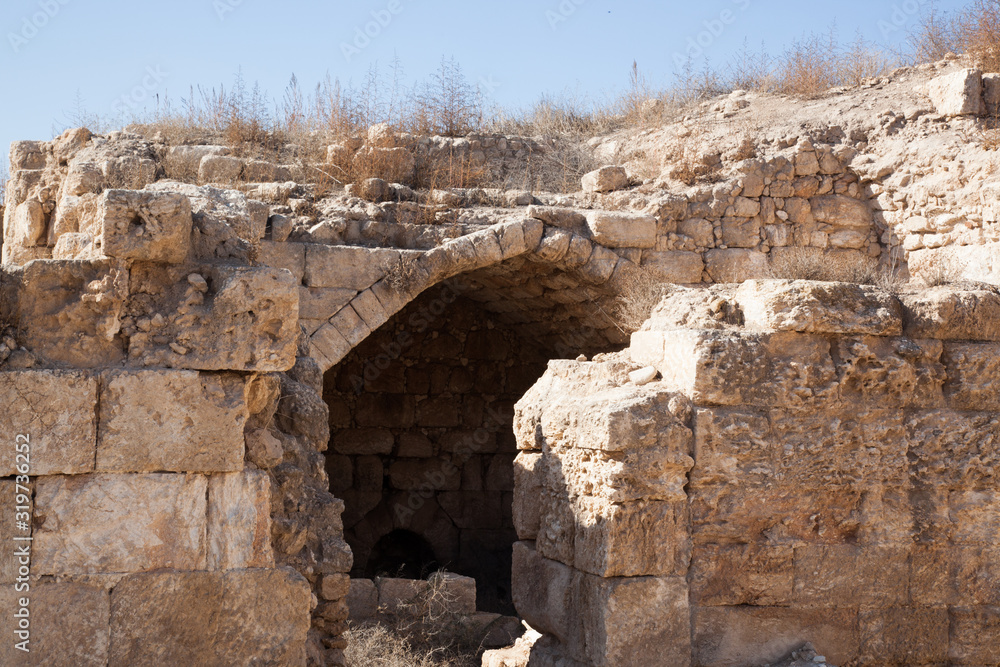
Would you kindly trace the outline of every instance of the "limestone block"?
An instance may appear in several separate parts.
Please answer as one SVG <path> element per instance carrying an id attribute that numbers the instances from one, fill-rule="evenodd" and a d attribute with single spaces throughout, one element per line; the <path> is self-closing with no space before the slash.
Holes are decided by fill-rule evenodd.
<path id="1" fill-rule="evenodd" d="M 946 664 L 949 658 L 949 614 L 947 609 L 936 608 L 889 607 L 859 611 L 860 659 L 864 665 L 884 661 L 896 664 L 916 665 L 921 664 Z"/>
<path id="2" fill-rule="evenodd" d="M 88 368 L 120 364 L 124 358 L 124 342 L 119 334 L 125 301 L 129 291 L 129 275 L 125 269 L 112 261 L 64 261 L 49 260 L 31 262 L 22 269 L 18 296 L 19 318 L 25 340 L 34 354 L 46 362 Z"/>
<path id="3" fill-rule="evenodd" d="M 324 371 L 331 368 L 348 354 L 353 347 L 333 324 L 327 323 L 314 332 L 310 338 L 310 353 L 320 364 Z"/>
<path id="4" fill-rule="evenodd" d="M 244 166 L 242 175 L 244 179 L 249 182 L 286 182 L 292 180 L 292 175 L 288 168 L 270 162 L 259 160 L 248 160 Z"/>
<path id="5" fill-rule="evenodd" d="M 306 665 L 306 640 L 310 625 L 312 594 L 308 583 L 302 576 L 287 567 L 275 570 L 239 570 L 223 572 L 157 573 L 131 575 L 123 579 L 113 590 L 111 596 L 111 665 Z"/>
<path id="6" fill-rule="evenodd" d="M 18 577 L 24 577 L 29 575 L 30 558 L 25 557 L 22 550 L 28 543 L 24 540 L 14 540 L 31 536 L 30 516 L 33 516 L 33 502 L 31 490 L 25 491 L 25 484 L 18 488 L 15 478 L 9 480 L 0 480 L 0 495 L 11 508 L 10 520 L 0 523 L 0 539 L 10 547 L 0 553 L 0 583 L 4 589 L 12 589 Z M 19 525 L 18 522 L 27 519 L 23 514 L 15 516 L 14 512 L 26 512 L 28 516 L 28 525 L 26 529 L 23 524 Z"/>
<path id="7" fill-rule="evenodd" d="M 324 600 L 336 601 L 348 598 L 351 583 L 351 578 L 345 574 L 323 575 L 320 588 L 321 596 Z"/>
<path id="8" fill-rule="evenodd" d="M 683 666 L 691 664 L 691 627 L 687 583 L 683 577 L 643 577 L 611 579 L 580 575 L 577 587 L 575 612 L 583 617 L 583 642 L 570 644 L 570 652 L 574 657 L 599 667 L 647 667 L 655 664 Z"/>
<path id="9" fill-rule="evenodd" d="M 984 110 L 985 115 L 996 118 L 1000 114 L 1000 74 L 994 73 L 984 73 L 982 76 L 983 92 Z"/>
<path id="10" fill-rule="evenodd" d="M 244 448 L 243 429 L 248 417 L 244 394 L 245 381 L 238 376 L 179 371 L 114 371 L 106 377 L 101 394 L 101 417 L 97 450 L 97 470 L 101 472 L 233 472 L 243 469 Z"/>
<path id="11" fill-rule="evenodd" d="M 580 629 L 573 626 L 579 623 L 579 610 L 574 607 L 574 570 L 566 565 L 544 558 L 535 550 L 534 542 L 516 542 L 513 546 L 513 559 L 512 598 L 519 615 L 533 628 L 543 633 L 553 635 L 563 644 L 582 639 Z"/>
<path id="12" fill-rule="evenodd" d="M 0 619 L 0 631 L 6 639 L 0 647 L 0 663 L 7 666 L 44 665 L 48 667 L 104 667 L 108 664 L 110 604 L 109 594 L 104 587 L 79 583 L 32 582 L 29 592 L 17 592 L 12 585 L 0 588 L 0 602 L 7 611 Z M 15 648 L 15 643 L 21 640 L 16 634 L 18 620 L 13 615 L 20 609 L 19 600 L 25 597 L 29 599 L 30 640 L 27 645 L 30 652 L 26 653 Z"/>
<path id="13" fill-rule="evenodd" d="M 37 479 L 35 497 L 34 572 L 40 575 L 137 572 L 162 568 L 185 569 L 204 569 L 206 564 L 205 546 L 207 481 L 205 477 L 189 475 L 152 474 L 148 475 L 90 475 L 70 477 L 45 477 Z"/>
<path id="14" fill-rule="evenodd" d="M 807 606 L 831 606 L 835 607 L 874 606 L 887 607 L 905 605 L 909 600 L 909 577 L 908 568 L 909 548 L 905 546 L 862 546 L 843 544 L 801 546 L 795 549 L 795 602 Z"/>
<path id="15" fill-rule="evenodd" d="M 945 394 L 951 407 L 961 410 L 993 410 L 1000 411 L 1000 398 L 996 391 L 1000 377 L 1000 347 L 993 343 L 974 343 L 948 342 L 944 345 L 943 361 L 947 369 L 947 382 L 945 386 Z"/>
<path id="16" fill-rule="evenodd" d="M 151 192 L 179 194 L 189 199 L 192 213 L 193 231 L 191 238 L 192 257 L 212 261 L 231 259 L 241 263 L 252 263 L 258 253 L 258 240 L 263 236 L 266 226 L 268 209 L 262 203 L 250 200 L 242 193 L 235 190 L 168 181 L 159 181 L 146 187 L 144 191 Z M 226 160 L 231 158 L 206 158 Z"/>
<path id="17" fill-rule="evenodd" d="M 1000 295 L 988 290 L 960 289 L 950 286 L 939 286 L 916 292 L 900 294 L 899 298 L 902 303 L 906 335 L 915 338 L 935 338 L 945 340 L 973 340 L 1000 341 Z"/>
<path id="18" fill-rule="evenodd" d="M 981 70 L 967 68 L 949 74 L 936 77 L 927 84 L 928 93 L 938 113 L 945 116 L 980 115 L 984 112 L 983 97 L 983 83 Z"/>
<path id="19" fill-rule="evenodd" d="M 865 336 L 843 338 L 837 341 L 838 372 L 841 384 L 841 397 L 846 400 L 870 401 L 901 407 L 943 407 L 942 386 L 946 378 L 945 367 L 940 363 L 943 347 L 941 341 Z"/>
<path id="20" fill-rule="evenodd" d="M 260 261 L 261 265 L 277 269 L 286 269 L 291 272 L 297 284 L 302 283 L 305 271 L 305 265 L 306 245 L 298 243 L 277 242 L 261 241 L 260 246 Z"/>
<path id="21" fill-rule="evenodd" d="M 443 571 L 432 574 L 429 580 L 430 585 L 440 591 L 442 599 L 438 605 L 438 613 L 472 614 L 476 613 L 476 582 L 474 578 Z"/>
<path id="22" fill-rule="evenodd" d="M 306 251 L 306 261 L 304 281 L 307 286 L 361 290 L 366 289 L 386 275 L 399 262 L 400 256 L 399 252 L 391 249 L 347 246 L 330 246 L 308 245 Z"/>
<path id="23" fill-rule="evenodd" d="M 227 146 L 194 145 L 190 146 L 173 146 L 168 149 L 167 160 L 168 169 L 172 168 L 176 171 L 185 172 L 191 174 L 197 174 L 203 158 L 210 155 L 225 156 L 230 155 L 230 150 Z"/>
<path id="24" fill-rule="evenodd" d="M 607 247 L 616 248 L 653 248 L 656 244 L 657 223 L 654 216 L 623 212 L 593 211 L 587 214 L 587 221 L 591 236 L 594 241 Z"/>
<path id="25" fill-rule="evenodd" d="M 350 429 L 337 432 L 333 440 L 333 450 L 339 454 L 356 455 L 391 454 L 395 440 L 392 432 L 387 429 Z"/>
<path id="26" fill-rule="evenodd" d="M 794 586 L 794 552 L 791 546 L 774 546 L 754 544 L 718 545 L 695 545 L 692 553 L 690 578 L 691 602 L 698 606 L 789 606 L 792 601 Z"/>
<path id="27" fill-rule="evenodd" d="M 506 260 L 523 254 L 529 250 L 525 240 L 524 227 L 520 222 L 510 222 L 508 223 L 502 223 L 494 227 L 501 247 L 502 255 L 503 259 Z"/>
<path id="28" fill-rule="evenodd" d="M 125 190 L 107 190 L 102 195 L 100 204 L 101 244 L 104 254 L 115 258 L 177 263 L 184 262 L 190 249 L 192 222 L 190 201 L 185 197 L 178 194 Z"/>
<path id="29" fill-rule="evenodd" d="M 689 218 L 678 222 L 678 233 L 693 240 L 696 246 L 703 248 L 709 248 L 713 247 L 715 242 L 714 233 L 714 228 L 711 222 L 707 220 L 699 218 Z"/>
<path id="30" fill-rule="evenodd" d="M 621 167 L 611 166 L 606 166 L 586 174 L 582 178 L 582 188 L 585 193 L 593 193 L 608 192 L 619 190 L 628 186 L 629 181 L 627 173 L 625 169 Z"/>
<path id="31" fill-rule="evenodd" d="M 796 280 L 749 280 L 736 291 L 735 298 L 744 315 L 745 327 L 768 331 L 795 331 L 803 333 L 866 334 L 877 336 L 901 335 L 902 330 L 902 315 L 900 303 L 891 295 L 869 286 L 846 283 L 831 283 Z"/>
<path id="32" fill-rule="evenodd" d="M 645 251 L 642 256 L 641 267 L 658 282 L 684 284 L 696 284 L 701 282 L 704 269 L 704 262 L 701 254 L 692 252 L 672 251 Z"/>
<path id="33" fill-rule="evenodd" d="M 976 607 L 954 607 L 949 610 L 951 627 L 949 647 L 949 661 L 954 664 L 973 665 L 986 665 L 1000 662 L 1000 606 L 978 606 Z"/>
<path id="34" fill-rule="evenodd" d="M 979 484 L 989 489 L 997 477 L 993 461 L 1000 460 L 1000 417 L 991 412 L 960 412 L 949 410 L 916 411 L 906 417 L 905 423 L 908 450 L 913 474 L 925 485 L 952 488 L 976 488 Z"/>
<path id="35" fill-rule="evenodd" d="M 378 611 L 378 591 L 373 580 L 352 578 L 347 596 L 347 602 L 350 612 L 350 619 L 355 622 L 366 620 L 374 617 Z"/>
<path id="36" fill-rule="evenodd" d="M 457 491 L 461 488 L 461 470 L 448 460 L 441 458 L 435 459 L 398 459 L 389 467 L 389 478 L 393 488 L 407 491 L 432 490 Z"/>
<path id="37" fill-rule="evenodd" d="M 544 458 L 541 452 L 520 452 L 514 463 L 514 472 L 515 486 L 513 500 L 513 520 L 519 538 L 523 540 L 533 540 L 537 538 L 540 525 L 540 499 L 544 482 L 543 474 Z"/>
<path id="38" fill-rule="evenodd" d="M 549 225 L 566 229 L 579 233 L 585 229 L 587 222 L 586 216 L 575 210 L 567 208 L 546 206 L 533 206 L 528 206 L 527 215 L 534 219 L 540 220 Z"/>
<path id="39" fill-rule="evenodd" d="M 239 180 L 244 168 L 244 161 L 238 158 L 219 155 L 204 155 L 199 163 L 198 178 L 200 183 L 232 184 Z"/>
<path id="40" fill-rule="evenodd" d="M 761 243 L 760 232 L 760 221 L 756 218 L 725 218 L 722 224 L 722 243 L 731 248 L 755 248 Z"/>
<path id="41" fill-rule="evenodd" d="M 429 581 L 397 578 L 377 578 L 379 612 L 396 613 L 404 610 L 408 607 L 412 607 L 427 599 L 430 588 Z"/>
<path id="42" fill-rule="evenodd" d="M 866 203 L 845 195 L 834 194 L 814 197 L 810 200 L 813 216 L 816 221 L 842 227 L 858 228 L 866 230 L 872 226 L 872 215 L 871 211 Z"/>
<path id="43" fill-rule="evenodd" d="M 15 141 L 10 144 L 9 157 L 11 171 L 26 170 L 40 170 L 45 168 L 46 160 L 43 142 L 35 141 Z"/>
<path id="44" fill-rule="evenodd" d="M 205 370 L 228 370 L 278 372 L 290 369 L 295 363 L 298 332 L 298 291 L 293 277 L 286 271 L 278 269 L 216 265 L 198 267 L 196 273 L 189 267 L 165 268 L 161 265 L 134 265 L 132 272 L 133 302 L 141 308 L 135 319 L 149 318 L 151 326 L 147 332 L 141 328 L 130 338 L 129 359 L 134 365 Z"/>
<path id="45" fill-rule="evenodd" d="M 358 293 L 355 289 L 299 287 L 299 315 L 301 319 L 314 319 L 328 321 L 332 315 L 336 313 L 349 303 Z"/>
<path id="46" fill-rule="evenodd" d="M 745 249 L 714 249 L 705 253 L 706 270 L 714 283 L 737 283 L 752 279 L 764 279 L 770 277 L 767 255 L 761 252 Z"/>
<path id="47" fill-rule="evenodd" d="M 602 577 L 671 576 L 685 576 L 690 562 L 690 541 L 686 502 L 640 501 L 622 504 L 611 503 L 605 500 L 583 497 L 574 502 L 575 523 L 572 565 L 579 570 Z M 546 555 L 547 516 L 542 516 L 538 548 L 541 555 Z"/>
<path id="48" fill-rule="evenodd" d="M 592 253 L 590 257 L 584 265 L 579 269 L 579 273 L 584 280 L 592 284 L 599 285 L 605 284 L 611 277 L 620 258 L 615 252 L 601 245 L 594 245 Z"/>
<path id="49" fill-rule="evenodd" d="M 667 387 L 684 394 L 700 405 L 802 405 L 836 396 L 837 378 L 830 352 L 830 341 L 819 336 L 793 333 L 760 334 L 704 330 L 677 330 L 661 332 L 640 332 L 643 343 L 630 349 L 633 360 L 644 365 L 653 365 L 660 372 Z M 652 341 L 662 339 L 662 347 Z"/>
<path id="50" fill-rule="evenodd" d="M 16 476 L 19 463 L 28 462 L 30 475 L 82 474 L 93 471 L 96 436 L 97 402 L 97 378 L 80 372 L 43 370 L 7 372 L 0 373 L 0 431 L 6 441 L 0 454 L 0 477 Z M 21 435 L 27 436 L 28 458 L 18 460 L 15 440 Z"/>
<path id="51" fill-rule="evenodd" d="M 267 568 L 275 566 L 271 542 L 271 525 L 270 480 L 267 474 L 258 470 L 209 476 L 207 515 L 207 568 L 213 570 L 230 570 L 252 568 Z"/>
<path id="52" fill-rule="evenodd" d="M 46 217 L 41 203 L 36 198 L 19 204 L 15 207 L 12 222 L 6 229 L 10 230 L 5 234 L 5 244 L 26 249 L 46 244 Z"/>
<path id="53" fill-rule="evenodd" d="M 693 607 L 693 640 L 694 664 L 712 667 L 775 664 L 807 642 L 811 643 L 818 654 L 824 655 L 830 664 L 848 664 L 859 656 L 860 642 L 855 609 L 812 608 L 814 609 L 736 606 L 732 607 Z"/>

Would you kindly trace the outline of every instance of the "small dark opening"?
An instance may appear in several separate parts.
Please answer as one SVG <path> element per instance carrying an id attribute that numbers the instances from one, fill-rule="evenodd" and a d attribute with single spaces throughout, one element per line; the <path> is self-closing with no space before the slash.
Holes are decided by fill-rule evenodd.
<path id="1" fill-rule="evenodd" d="M 409 579 L 424 579 L 439 569 L 437 558 L 431 545 L 427 540 L 408 530 L 396 529 L 382 537 L 374 546 L 365 568 L 364 577 L 369 578 L 385 576 Z"/>

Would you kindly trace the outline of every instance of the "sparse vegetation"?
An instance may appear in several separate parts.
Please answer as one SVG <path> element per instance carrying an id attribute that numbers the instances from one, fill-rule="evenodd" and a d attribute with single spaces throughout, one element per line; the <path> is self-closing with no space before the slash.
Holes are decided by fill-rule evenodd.
<path id="1" fill-rule="evenodd" d="M 779 255 L 772 256 L 771 267 L 771 277 L 778 279 L 826 281 L 872 285 L 888 291 L 896 291 L 902 283 L 897 266 L 893 261 L 887 267 L 875 259 L 852 254 L 848 259 L 831 260 L 831 256 L 821 250 L 813 248 L 789 248 Z"/>
<path id="2" fill-rule="evenodd" d="M 410 600 L 402 600 L 393 610 L 380 609 L 379 621 L 352 626 L 347 633 L 348 648 L 345 654 L 348 667 L 479 667 L 482 652 L 480 630 L 471 626 L 467 617 L 453 611 L 454 602 L 442 577 L 432 573 L 428 580 L 430 586 Z"/>
<path id="3" fill-rule="evenodd" d="M 659 304 L 670 289 L 670 285 L 656 281 L 649 274 L 642 272 L 635 272 L 625 279 L 617 296 L 612 314 L 616 324 L 623 332 L 630 333 L 637 331 L 649 318 L 654 308 Z"/>

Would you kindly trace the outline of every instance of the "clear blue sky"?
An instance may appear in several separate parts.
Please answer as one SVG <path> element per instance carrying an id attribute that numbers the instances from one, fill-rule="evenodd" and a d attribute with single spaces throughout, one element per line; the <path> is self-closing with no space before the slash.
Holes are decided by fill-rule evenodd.
<path id="1" fill-rule="evenodd" d="M 528 105 L 544 93 L 559 95 L 568 91 L 599 98 L 625 86 L 633 59 L 654 86 L 671 83 L 675 58 L 700 40 L 699 60 L 721 65 L 748 40 L 755 49 L 763 42 L 769 52 L 780 53 L 790 41 L 806 32 L 822 32 L 835 22 L 843 42 L 859 31 L 871 41 L 899 43 L 915 19 L 912 10 L 929 5 L 930 0 L 807 2 L 800 0 L 716 0 L 672 2 L 591 0 L 471 0 L 449 3 L 430 0 L 364 0 L 323 2 L 247 0 L 188 0 L 111 2 L 107 0 L 4 0 L 0 8 L 3 31 L 0 53 L 5 93 L 0 110 L 0 145 L 5 156 L 8 143 L 16 139 L 50 139 L 54 130 L 67 126 L 80 96 L 88 112 L 109 116 L 121 108 L 142 110 L 157 93 L 179 103 L 192 85 L 230 84 L 239 67 L 248 81 L 257 81 L 273 96 L 279 98 L 293 72 L 307 89 L 329 74 L 359 84 L 372 62 L 387 66 L 397 56 L 410 79 L 425 78 L 445 55 L 457 59 L 470 81 L 484 84 L 496 102 L 507 107 Z M 962 6 L 961 0 L 940 0 L 938 7 L 947 10 Z M 366 26 L 374 38 L 357 38 Z M 345 44 L 357 50 L 345 56 Z"/>

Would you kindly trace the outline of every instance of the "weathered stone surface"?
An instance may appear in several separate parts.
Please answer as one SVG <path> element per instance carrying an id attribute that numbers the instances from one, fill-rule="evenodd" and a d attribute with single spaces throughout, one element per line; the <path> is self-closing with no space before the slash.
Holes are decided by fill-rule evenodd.
<path id="1" fill-rule="evenodd" d="M 101 247 L 105 255 L 116 258 L 174 263 L 181 263 L 186 259 L 190 249 L 192 224 L 191 204 L 187 197 L 179 194 L 124 190 L 106 190 L 101 199 Z"/>
<path id="2" fill-rule="evenodd" d="M 695 546 L 692 555 L 689 579 L 692 603 L 698 606 L 788 606 L 792 603 L 794 586 L 794 549 L 789 546 L 773 546 L 750 544 L 720 545 L 710 544 Z"/>
<path id="3" fill-rule="evenodd" d="M 1000 346 L 994 343 L 974 343 L 946 342 L 943 347 L 943 362 L 947 369 L 947 382 L 945 386 L 945 394 L 951 407 L 961 410 L 975 410 L 980 409 L 1000 411 L 1000 398 L 995 389 L 1000 381 Z"/>
<path id="4" fill-rule="evenodd" d="M 243 431 L 248 415 L 244 394 L 246 381 L 235 375 L 216 375 L 191 371 L 149 371 L 116 371 L 105 377 L 101 395 L 102 410 L 97 449 L 97 470 L 101 472 L 231 472 L 243 469 L 244 448 Z"/>
<path id="5" fill-rule="evenodd" d="M 138 329 L 130 338 L 129 359 L 132 364 L 201 370 L 285 371 L 295 364 L 298 308 L 298 290 L 293 278 L 286 270 L 225 266 L 200 266 L 195 274 L 190 267 L 179 267 L 166 270 L 161 266 L 141 264 L 132 269 L 132 310 Z M 149 322 L 148 330 L 143 330 L 143 320 Z"/>
<path id="6" fill-rule="evenodd" d="M 198 171 L 198 178 L 201 183 L 214 183 L 226 185 L 235 183 L 241 176 L 244 165 L 243 161 L 237 158 L 218 155 L 204 155 L 201 160 Z"/>
<path id="7" fill-rule="evenodd" d="M 125 358 L 124 343 L 120 335 L 124 304 L 129 290 L 129 274 L 122 266 L 110 261 L 59 261 L 45 260 L 31 262 L 22 269 L 18 301 L 18 317 L 23 329 L 24 338 L 35 355 L 50 363 L 85 368 L 119 364 Z"/>
<path id="8" fill-rule="evenodd" d="M 764 279 L 770 277 L 770 270 L 767 257 L 764 253 L 746 249 L 718 249 L 708 251 L 705 255 L 706 270 L 714 283 L 736 283 L 752 279 Z"/>
<path id="9" fill-rule="evenodd" d="M 710 667 L 759 665 L 777 662 L 808 641 L 832 664 L 845 664 L 859 656 L 860 642 L 854 610 L 761 607 L 694 607 L 693 612 L 693 634 L 694 664 Z"/>
<path id="10" fill-rule="evenodd" d="M 347 602 L 350 612 L 351 621 L 361 621 L 374 617 L 378 610 L 378 590 L 374 582 L 369 579 L 351 578 L 350 587 L 347 597 Z"/>
<path id="11" fill-rule="evenodd" d="M 123 579 L 112 591 L 110 665 L 234 665 L 238 664 L 301 665 L 306 663 L 306 637 L 310 626 L 309 617 L 312 604 L 310 587 L 302 576 L 287 568 L 273 570 L 238 570 L 226 572 L 155 573 L 131 575 Z"/>
<path id="12" fill-rule="evenodd" d="M 915 292 L 905 292 L 898 295 L 903 308 L 905 335 L 915 338 L 935 338 L 945 340 L 975 340 L 1000 341 L 1000 295 L 993 291 L 984 289 L 969 290 L 943 286 Z"/>
<path id="13" fill-rule="evenodd" d="M 866 203 L 845 195 L 834 194 L 815 197 L 810 200 L 813 216 L 816 221 L 844 227 L 861 228 L 869 228 L 872 224 L 872 213 Z"/>
<path id="14" fill-rule="evenodd" d="M 620 212 L 593 211 L 587 214 L 587 221 L 591 236 L 594 241 L 608 247 L 617 248 L 654 248 L 656 243 L 656 218 L 646 215 Z"/>
<path id="15" fill-rule="evenodd" d="M 677 251 L 648 251 L 643 253 L 641 267 L 658 281 L 667 283 L 688 284 L 696 284 L 701 282 L 704 268 L 704 262 L 700 253 Z"/>
<path id="16" fill-rule="evenodd" d="M 611 166 L 606 166 L 592 172 L 588 173 L 582 177 L 582 188 L 585 193 L 593 193 L 608 192 L 621 189 L 627 186 L 629 181 L 627 173 L 625 169 L 621 167 Z"/>
<path id="17" fill-rule="evenodd" d="M 33 572 L 42 575 L 137 572 L 163 568 L 186 569 L 204 569 L 206 562 L 205 546 L 207 481 L 205 477 L 189 475 L 153 474 L 149 475 L 88 475 L 72 477 L 43 477 L 36 481 Z"/>
<path id="18" fill-rule="evenodd" d="M 746 327 L 767 331 L 795 331 L 803 333 L 866 334 L 878 336 L 900 335 L 902 331 L 902 317 L 900 303 L 889 294 L 868 286 L 845 283 L 823 283 L 808 281 L 762 281 L 753 280 L 743 283 L 734 295 L 742 311 Z"/>
<path id="19" fill-rule="evenodd" d="M 938 113 L 945 116 L 980 115 L 984 112 L 983 101 L 983 83 L 981 70 L 968 68 L 940 76 L 930 81 L 927 86 L 929 95 Z"/>
<path id="20" fill-rule="evenodd" d="M 29 475 L 81 474 L 93 471 L 97 421 L 97 377 L 80 372 L 40 370 L 0 373 L 0 432 L 6 440 L 0 455 L 0 476 L 13 476 L 19 473 L 18 467 L 26 462 Z"/>
<path id="21" fill-rule="evenodd" d="M 66 582 L 32 582 L 29 591 L 17 592 L 13 586 L 3 586 L 0 592 L 0 602 L 7 611 L 0 619 L 0 631 L 6 639 L 0 647 L 0 664 L 12 666 L 42 665 L 56 667 L 104 667 L 108 664 L 110 604 L 108 593 L 103 586 Z M 30 601 L 28 606 L 30 627 L 26 653 L 14 647 L 23 639 L 15 633 L 19 628 L 15 614 L 21 608 L 19 602 L 24 597 Z"/>
<path id="22" fill-rule="evenodd" d="M 226 570 L 273 567 L 274 559 L 271 544 L 271 489 L 268 475 L 260 471 L 241 472 L 209 476 L 207 515 L 207 568 L 214 570 Z"/>
<path id="23" fill-rule="evenodd" d="M 305 284 L 311 287 L 322 287 L 361 290 L 366 289 L 386 275 L 399 262 L 400 256 L 398 251 L 388 249 L 345 246 L 321 246 L 309 245 L 306 253 Z"/>

